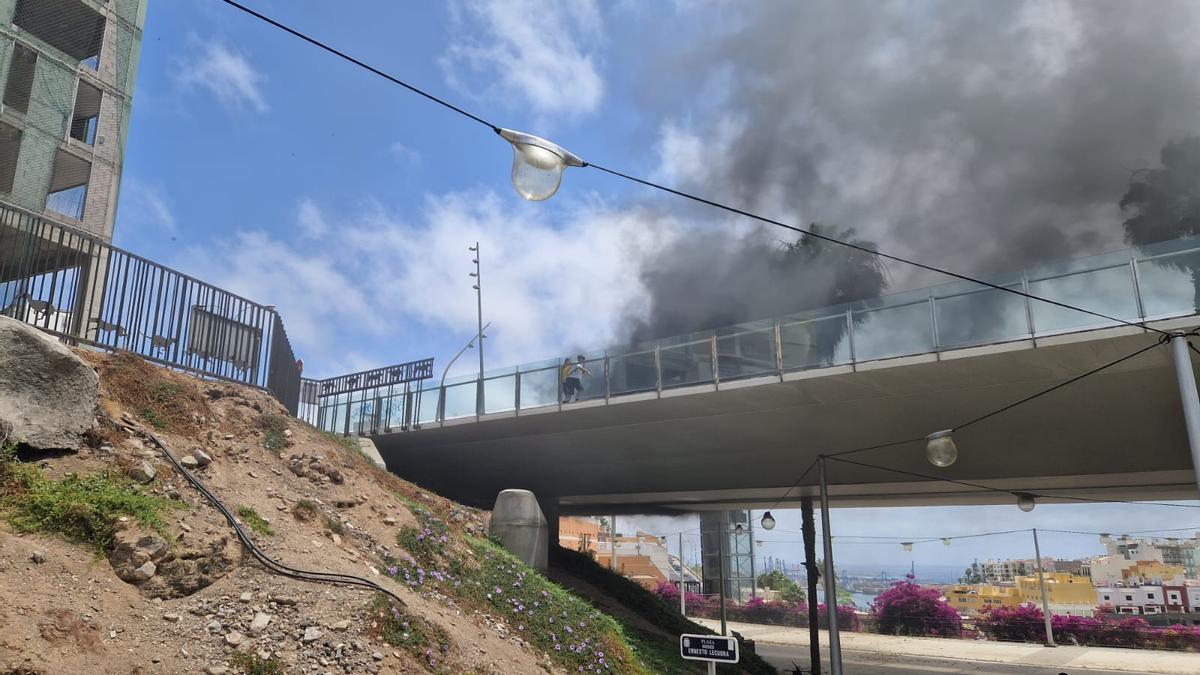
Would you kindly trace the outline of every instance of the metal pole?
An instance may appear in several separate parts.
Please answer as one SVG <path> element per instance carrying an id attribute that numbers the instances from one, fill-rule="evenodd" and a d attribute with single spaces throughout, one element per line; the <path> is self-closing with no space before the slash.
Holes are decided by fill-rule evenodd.
<path id="1" fill-rule="evenodd" d="M 444 369 L 441 378 L 439 386 L 439 403 L 438 401 L 439 418 L 444 421 L 445 417 L 445 380 L 449 370 L 459 357 L 468 349 L 473 348 L 475 340 L 479 338 L 482 347 L 482 338 L 483 330 L 490 326 L 490 321 L 485 325 L 480 327 L 478 333 L 451 358 Z"/>
<path id="2" fill-rule="evenodd" d="M 825 457 L 819 458 L 820 494 L 823 545 L 824 551 L 824 583 L 829 630 L 830 671 L 832 675 L 839 675 L 843 674 L 836 597 L 836 583 L 831 534 Z"/>
<path id="3" fill-rule="evenodd" d="M 716 675 L 717 671 L 716 670 L 716 663 L 713 661 L 709 661 L 707 664 L 707 671 L 708 675 Z"/>
<path id="4" fill-rule="evenodd" d="M 685 563 L 684 560 L 683 537 L 681 531 L 678 535 L 679 558 L 680 566 L 679 574 L 680 580 L 680 615 L 686 617 L 684 567 Z"/>
<path id="5" fill-rule="evenodd" d="M 611 514 L 610 527 L 610 571 L 617 572 L 616 559 L 617 555 L 616 538 L 616 516 Z"/>
<path id="6" fill-rule="evenodd" d="M 477 292 L 477 323 L 479 338 L 479 368 L 477 394 L 477 414 L 482 415 L 485 409 L 484 400 L 484 355 L 482 309 L 482 285 L 479 241 L 471 249 L 475 256 L 473 260 L 477 269 L 474 274 L 475 280 L 474 288 Z"/>
<path id="7" fill-rule="evenodd" d="M 810 668 L 813 675 L 821 675 L 821 663 L 819 641 L 819 621 L 817 585 L 818 567 L 816 563 L 815 546 L 815 525 L 812 496 L 805 495 L 801 498 L 802 520 L 802 537 L 804 544 L 809 622 L 810 654 Z"/>
<path id="8" fill-rule="evenodd" d="M 1170 340 L 1185 422 L 1197 484 L 1200 485 L 1200 399 L 1197 394 L 1196 382 L 1189 352 L 1188 339 L 1184 336 L 1173 336 Z"/>
<path id="9" fill-rule="evenodd" d="M 1042 561 L 1037 533 L 1037 529 L 1033 527 L 1032 531 L 1035 549 L 1037 573 L 1044 619 L 1046 635 L 1046 647 L 1056 647 L 1054 640 L 1052 629 L 1052 620 L 1048 605 L 1048 599 L 1042 566 Z"/>
<path id="10" fill-rule="evenodd" d="M 721 628 L 721 635 L 728 636 L 726 614 L 725 590 L 726 580 L 726 563 L 725 559 L 726 539 L 728 535 L 728 528 L 729 512 L 725 510 L 719 523 L 718 538 L 719 576 L 719 609 Z"/>

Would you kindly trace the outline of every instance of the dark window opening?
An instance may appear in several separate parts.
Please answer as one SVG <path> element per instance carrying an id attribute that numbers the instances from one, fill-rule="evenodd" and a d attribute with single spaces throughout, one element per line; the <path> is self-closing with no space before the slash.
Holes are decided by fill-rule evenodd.
<path id="1" fill-rule="evenodd" d="M 98 66 L 106 18 L 79 0 L 18 0 L 12 23 L 57 49 L 65 53 L 77 62 L 86 64 L 94 69 Z"/>
<path id="2" fill-rule="evenodd" d="M 0 193 L 11 193 L 13 189 L 22 134 L 21 130 L 4 123 L 0 121 Z"/>
<path id="3" fill-rule="evenodd" d="M 3 100 L 4 106 L 23 113 L 27 113 L 31 95 L 37 61 L 37 52 L 19 43 L 14 43 Z"/>
<path id="4" fill-rule="evenodd" d="M 57 151 L 51 185 L 47 196 L 46 209 L 75 220 L 82 220 L 87 194 L 87 184 L 90 177 L 91 164 L 61 149 Z"/>
<path id="5" fill-rule="evenodd" d="M 70 133 L 71 137 L 89 145 L 94 144 L 102 97 L 101 90 L 81 80 L 78 83 L 74 111 L 71 124 Z"/>

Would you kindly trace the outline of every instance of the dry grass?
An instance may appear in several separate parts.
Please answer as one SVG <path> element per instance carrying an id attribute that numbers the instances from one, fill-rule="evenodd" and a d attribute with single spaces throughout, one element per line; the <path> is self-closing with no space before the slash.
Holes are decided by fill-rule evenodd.
<path id="1" fill-rule="evenodd" d="M 211 415 L 209 404 L 192 379 L 151 364 L 130 353 L 99 354 L 83 352 L 86 358 L 98 370 L 106 397 L 116 401 L 124 408 L 159 430 L 186 436 L 198 436 L 200 429 L 195 417 Z"/>

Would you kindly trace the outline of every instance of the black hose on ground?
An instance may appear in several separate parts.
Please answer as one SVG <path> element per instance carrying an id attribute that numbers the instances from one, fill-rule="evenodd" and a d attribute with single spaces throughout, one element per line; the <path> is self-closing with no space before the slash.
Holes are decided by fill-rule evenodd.
<path id="1" fill-rule="evenodd" d="M 309 571 L 291 567 L 272 559 L 265 554 L 241 527 L 232 512 L 185 467 L 174 456 L 163 441 L 153 434 L 147 434 L 177 471 L 223 515 L 233 528 L 241 545 L 267 569 L 279 575 L 304 581 L 356 586 L 373 590 L 388 595 L 402 606 L 407 604 L 392 591 L 366 578 L 337 573 Z"/>

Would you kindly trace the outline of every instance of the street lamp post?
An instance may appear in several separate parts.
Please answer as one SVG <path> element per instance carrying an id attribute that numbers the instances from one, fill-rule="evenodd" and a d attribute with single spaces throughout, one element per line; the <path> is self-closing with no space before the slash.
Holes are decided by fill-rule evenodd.
<path id="1" fill-rule="evenodd" d="M 445 420 L 445 405 L 446 401 L 445 384 L 445 379 L 450 368 L 457 359 L 468 349 L 474 347 L 475 340 L 478 339 L 482 342 L 483 332 L 490 325 L 490 321 L 488 323 L 480 327 L 478 333 L 451 358 L 444 369 L 441 378 L 439 386 L 439 397 L 437 418 L 440 422 Z"/>
<path id="2" fill-rule="evenodd" d="M 825 459 L 823 455 L 819 461 L 820 493 L 822 529 L 824 554 L 824 585 L 829 631 L 830 671 L 832 675 L 839 675 L 843 674 L 836 596 L 836 580 L 830 524 L 830 518 Z"/>
<path id="3" fill-rule="evenodd" d="M 1035 549 L 1038 582 L 1039 586 L 1044 619 L 1047 647 L 1057 647 L 1053 635 L 1051 616 L 1048 605 L 1048 599 L 1043 570 L 1037 531 L 1036 527 L 1032 529 L 1033 538 Z"/>
<path id="4" fill-rule="evenodd" d="M 472 261 L 475 265 L 475 272 L 469 274 L 476 280 L 473 286 L 477 293 L 477 324 L 480 338 L 478 351 L 479 363 L 476 404 L 477 415 L 482 415 L 485 409 L 484 402 L 484 356 L 482 310 L 480 247 L 478 240 L 474 246 L 469 247 L 470 251 L 474 253 L 474 257 Z"/>

